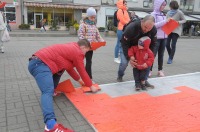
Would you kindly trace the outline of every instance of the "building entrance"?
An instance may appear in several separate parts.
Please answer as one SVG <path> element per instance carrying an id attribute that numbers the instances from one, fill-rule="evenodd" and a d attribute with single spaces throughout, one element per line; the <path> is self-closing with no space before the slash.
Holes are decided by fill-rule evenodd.
<path id="1" fill-rule="evenodd" d="M 41 13 L 35 13 L 34 16 L 34 24 L 36 28 L 41 28 L 41 23 L 40 25 L 42 18 L 43 20 L 43 14 Z"/>

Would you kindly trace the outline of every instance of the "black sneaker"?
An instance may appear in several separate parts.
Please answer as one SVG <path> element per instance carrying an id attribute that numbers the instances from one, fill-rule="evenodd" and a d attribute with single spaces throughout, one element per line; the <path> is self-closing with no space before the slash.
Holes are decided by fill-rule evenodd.
<path id="1" fill-rule="evenodd" d="M 154 88 L 154 85 L 152 85 L 147 81 L 145 81 L 145 86 L 149 88 L 153 88 L 152 89 Z"/>
<path id="2" fill-rule="evenodd" d="M 141 84 L 141 89 L 143 90 L 147 90 L 146 85 L 145 84 Z"/>
<path id="3" fill-rule="evenodd" d="M 141 89 L 141 85 L 137 83 L 135 85 L 135 90 L 138 91 Z"/>
<path id="4" fill-rule="evenodd" d="M 117 82 L 122 82 L 123 80 L 121 76 L 120 75 L 117 79 Z"/>

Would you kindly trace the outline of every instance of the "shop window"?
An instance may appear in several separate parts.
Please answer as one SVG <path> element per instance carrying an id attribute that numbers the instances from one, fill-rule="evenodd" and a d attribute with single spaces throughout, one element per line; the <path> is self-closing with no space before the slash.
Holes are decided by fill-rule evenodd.
<path id="1" fill-rule="evenodd" d="M 28 7 L 27 11 L 28 21 L 29 26 L 30 25 L 34 25 L 34 7 Z"/>
<path id="2" fill-rule="evenodd" d="M 103 5 L 114 5 L 114 0 L 103 0 L 101 1 Z"/>
<path id="3" fill-rule="evenodd" d="M 51 24 L 51 22 L 53 18 L 53 9 L 51 8 L 43 8 L 43 18 L 47 20 L 46 23 L 46 24 L 50 26 Z"/>
<path id="4" fill-rule="evenodd" d="M 64 9 L 62 8 L 58 9 L 54 9 L 54 21 L 56 21 L 59 26 L 65 26 L 64 19 L 65 15 L 64 17 Z"/>
<path id="5" fill-rule="evenodd" d="M 143 2 L 143 7 L 148 8 L 152 8 L 153 6 L 153 0 L 146 0 L 144 1 Z"/>
<path id="6" fill-rule="evenodd" d="M 6 4 L 6 6 L 4 8 L 4 12 L 6 16 L 7 20 L 9 20 L 11 22 L 16 22 L 16 13 L 15 6 L 11 4 Z"/>

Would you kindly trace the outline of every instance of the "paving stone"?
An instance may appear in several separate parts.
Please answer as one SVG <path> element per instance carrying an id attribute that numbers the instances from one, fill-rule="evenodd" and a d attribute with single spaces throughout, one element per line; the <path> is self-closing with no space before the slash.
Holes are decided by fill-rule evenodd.
<path id="1" fill-rule="evenodd" d="M 34 37 L 36 38 L 28 37 L 12 37 L 12 40 L 5 45 L 6 52 L 4 54 L 0 54 L 0 74 L 1 72 L 0 81 L 0 127 L 0 132 L 42 132 L 44 129 L 44 124 L 40 106 L 40 97 L 41 93 L 34 79 L 30 74 L 27 68 L 28 62 L 28 58 L 36 51 L 41 48 L 52 44 L 59 43 L 64 43 L 73 41 L 77 40 L 77 37 Z M 178 39 L 177 45 L 177 49 L 174 61 L 172 65 L 167 65 L 166 63 L 168 56 L 166 51 L 164 57 L 164 68 L 166 76 L 174 75 L 184 73 L 199 72 L 200 62 L 196 60 L 196 56 L 200 56 L 199 48 L 200 50 L 200 45 L 197 44 L 199 40 L 191 39 Z M 112 38 L 106 37 L 105 39 L 107 42 L 107 46 L 100 49 L 94 52 L 93 61 L 93 79 L 96 83 L 101 84 L 107 84 L 116 82 L 117 72 L 119 64 L 114 63 L 113 58 L 114 58 L 113 54 L 116 40 L 116 38 Z M 58 120 L 66 126 L 72 128 L 78 132 L 91 132 L 95 131 L 92 128 L 84 119 L 76 109 L 64 95 L 62 95 L 59 97 L 54 99 L 55 112 L 58 116 Z M 125 72 L 124 81 L 133 81 L 132 68 L 128 66 Z M 165 94 L 174 92 L 174 90 L 164 91 L 164 92 L 158 89 L 156 90 L 149 90 L 150 95 L 157 95 L 161 93 Z M 157 64 L 155 64 L 153 70 L 153 78 L 155 78 L 157 73 Z M 61 79 L 61 81 L 71 78 L 65 72 Z M 75 81 L 72 80 L 74 86 L 79 88 L 79 84 Z M 193 80 L 197 82 L 200 80 Z"/>

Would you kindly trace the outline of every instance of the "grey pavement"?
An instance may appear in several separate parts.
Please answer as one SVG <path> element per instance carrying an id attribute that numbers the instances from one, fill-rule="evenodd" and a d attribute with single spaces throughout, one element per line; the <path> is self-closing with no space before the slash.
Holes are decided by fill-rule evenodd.
<path id="1" fill-rule="evenodd" d="M 11 42 L 5 43 L 5 53 L 0 55 L 0 95 L 0 132 L 42 132 L 44 128 L 42 113 L 40 107 L 40 92 L 33 78 L 29 73 L 27 69 L 28 59 L 34 52 L 43 47 L 54 44 L 61 43 L 65 43 L 78 40 L 76 36 L 71 36 L 63 31 L 61 32 L 38 33 L 38 31 L 15 31 L 11 33 Z M 180 38 L 177 43 L 177 49 L 173 64 L 170 65 L 166 64 L 167 58 L 167 52 L 165 52 L 164 63 L 164 69 L 166 77 L 170 76 L 189 73 L 200 72 L 200 61 L 198 57 L 200 57 L 200 48 L 199 39 L 185 39 Z M 93 61 L 93 75 L 94 81 L 104 87 L 112 83 L 123 86 L 123 83 L 116 83 L 117 72 L 119 64 L 113 62 L 114 58 L 113 53 L 116 41 L 116 37 L 104 37 L 107 42 L 107 45 L 94 52 Z M 56 115 L 59 123 L 63 123 L 67 127 L 74 129 L 77 132 L 91 132 L 95 131 L 93 128 L 63 94 L 61 96 L 54 98 L 54 106 Z M 129 65 L 123 78 L 125 82 L 129 83 L 129 89 L 134 86 L 133 82 L 132 70 Z M 157 71 L 157 60 L 156 58 L 153 70 L 153 76 L 149 81 L 153 83 L 163 79 L 156 77 Z M 61 81 L 71 78 L 65 73 L 62 77 Z M 72 81 L 75 87 L 80 86 L 74 81 Z M 153 93 L 153 90 L 149 91 Z"/>

